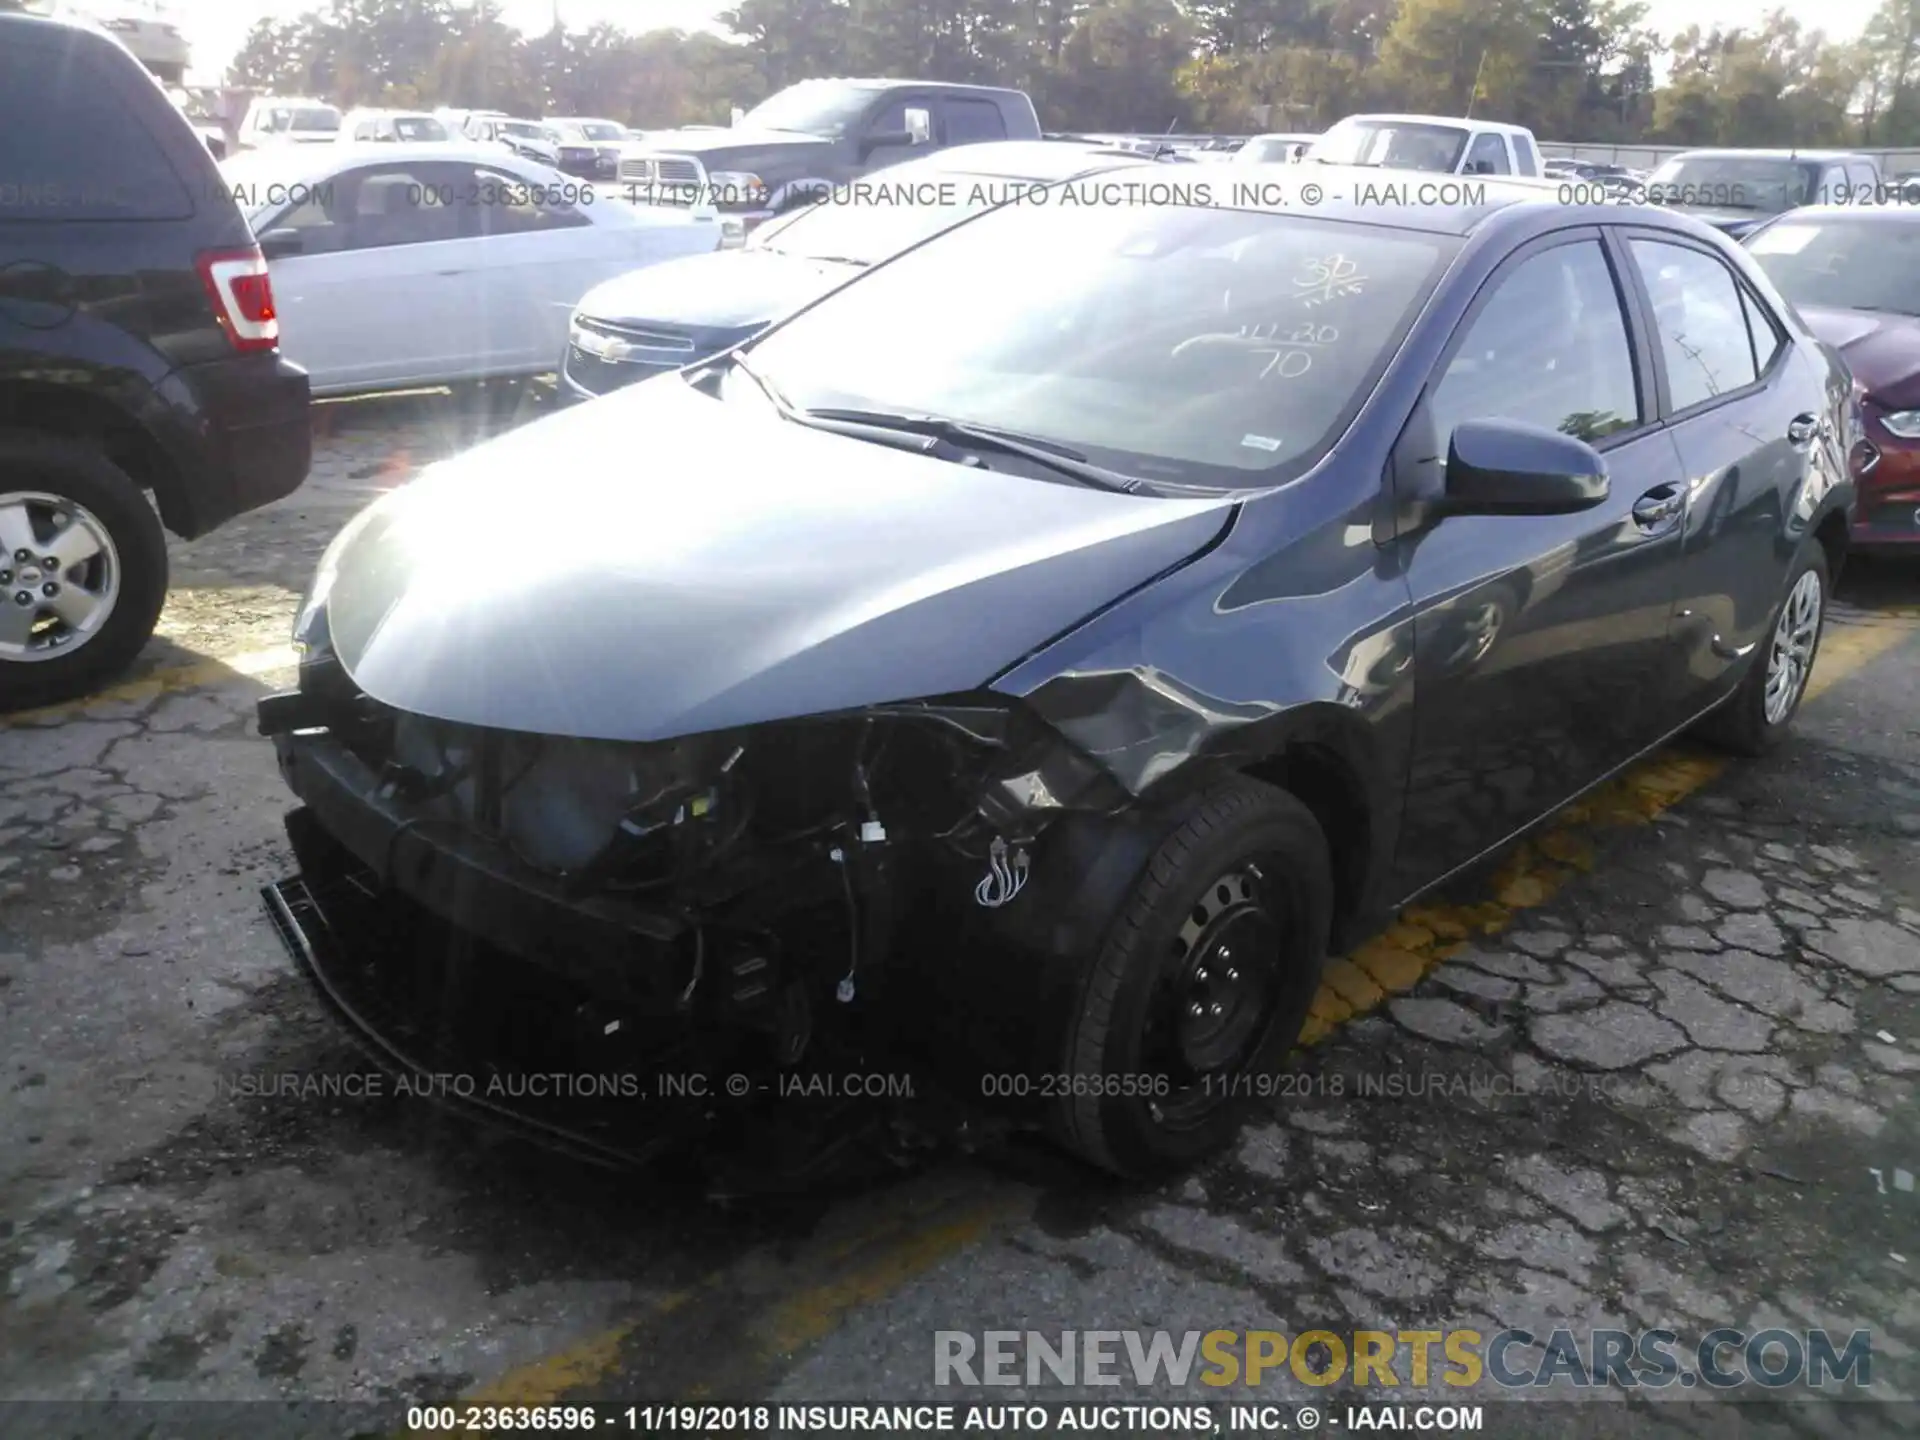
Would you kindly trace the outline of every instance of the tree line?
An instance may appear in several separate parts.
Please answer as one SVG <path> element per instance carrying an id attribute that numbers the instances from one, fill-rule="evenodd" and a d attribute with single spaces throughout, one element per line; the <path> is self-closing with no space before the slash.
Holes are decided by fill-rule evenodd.
<path id="1" fill-rule="evenodd" d="M 1746 26 L 1654 34 L 1637 0 L 877 0 L 744 0 L 721 18 L 734 38 L 667 30 L 635 34 L 609 24 L 528 35 L 502 21 L 495 0 L 335 0 L 296 17 L 257 23 L 229 70 L 230 85 L 326 97 L 342 105 L 486 107 L 522 114 L 595 114 L 645 128 L 728 121 L 730 114 L 801 78 L 871 74 L 1015 85 L 1031 93 L 1047 129 L 1240 133 L 1322 129 L 1349 112 L 1383 110 L 1479 115 L 1527 124 L 1544 139 L 1691 145 L 1920 146 L 1920 0 L 1886 0 L 1861 36 L 1834 37 L 1773 9 Z"/>

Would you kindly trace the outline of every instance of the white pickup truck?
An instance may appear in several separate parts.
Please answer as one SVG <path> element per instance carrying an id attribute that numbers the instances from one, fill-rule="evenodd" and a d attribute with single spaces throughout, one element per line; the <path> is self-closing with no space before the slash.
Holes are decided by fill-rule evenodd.
<path id="1" fill-rule="evenodd" d="M 1345 165 L 1370 165 L 1438 173 L 1542 176 L 1542 164 L 1534 137 L 1526 127 L 1485 120 L 1426 115 L 1364 114 L 1345 117 L 1315 140 L 1303 159 Z"/>

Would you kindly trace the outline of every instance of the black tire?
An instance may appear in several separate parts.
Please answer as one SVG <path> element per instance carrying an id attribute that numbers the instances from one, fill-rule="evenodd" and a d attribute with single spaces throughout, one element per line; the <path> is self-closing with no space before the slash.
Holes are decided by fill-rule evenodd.
<path id="1" fill-rule="evenodd" d="M 1325 836 L 1313 815 L 1293 795 L 1258 781 L 1239 777 L 1200 796 L 1176 822 L 1144 869 L 1075 990 L 1060 1067 L 1062 1075 L 1096 1083 L 1060 1086 L 1083 1093 L 1062 1095 L 1052 1106 L 1049 1125 L 1056 1141 L 1097 1166 L 1122 1176 L 1147 1176 L 1184 1168 L 1229 1143 L 1244 1120 L 1256 1087 L 1247 1078 L 1272 1073 L 1299 1037 L 1324 967 L 1333 906 L 1331 866 Z M 1190 935 L 1196 927 L 1222 945 L 1228 923 L 1255 941 L 1236 953 L 1265 969 L 1248 973 L 1267 988 L 1243 1044 L 1232 1044 L 1232 1059 L 1206 1075 L 1184 1060 L 1167 1067 L 1153 1035 L 1165 1032 L 1168 1016 L 1186 1013 L 1191 993 L 1172 988 L 1194 972 L 1206 980 L 1209 955 L 1225 957 Z M 1228 902 L 1230 884 L 1250 887 L 1275 928 L 1270 932 Z"/>
<path id="2" fill-rule="evenodd" d="M 103 528 L 118 558 L 118 592 L 104 621 L 68 653 L 32 662 L 0 657 L 0 711 L 27 709 L 83 698 L 126 669 L 151 637 L 166 598 L 168 571 L 166 540 L 158 516 L 140 487 L 125 472 L 96 451 L 64 440 L 38 436 L 0 435 L 0 507 L 13 495 L 46 494 L 82 508 Z M 0 558 L 0 570 L 12 575 L 16 561 L 12 553 Z M 0 604 L 14 604 L 15 590 L 1 586 Z"/>
<path id="3" fill-rule="evenodd" d="M 1697 728 L 1701 738 L 1735 754 L 1752 757 L 1767 753 L 1786 736 L 1798 711 L 1817 656 L 1831 598 L 1831 579 L 1823 546 L 1810 539 L 1790 571 L 1780 599 L 1769 618 L 1767 630 L 1739 687 Z M 1771 720 L 1767 713 L 1767 682 L 1772 671 L 1782 617 L 1805 576 L 1817 576 L 1819 607 L 1811 641 L 1795 681 L 1790 703 Z"/>

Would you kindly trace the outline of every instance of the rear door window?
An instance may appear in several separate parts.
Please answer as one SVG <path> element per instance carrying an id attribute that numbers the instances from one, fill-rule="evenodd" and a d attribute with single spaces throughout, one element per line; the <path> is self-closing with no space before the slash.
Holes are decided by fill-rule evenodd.
<path id="1" fill-rule="evenodd" d="M 1666 242 L 1633 237 L 1629 247 L 1651 298 L 1667 377 L 1671 410 L 1682 411 L 1755 383 L 1759 374 L 1745 301 L 1732 273 L 1718 260 L 1701 250 Z"/>
<path id="2" fill-rule="evenodd" d="M 941 101 L 947 143 L 953 145 L 1005 139 L 1007 132 L 999 107 L 991 102 L 977 99 L 951 97 Z"/>
<path id="3" fill-rule="evenodd" d="M 561 202 L 559 187 L 548 187 L 510 173 L 485 167 L 473 167 L 470 181 L 457 188 L 454 198 L 461 212 L 460 233 L 467 236 L 493 236 L 525 234 L 591 225 L 591 220 L 576 207 Z"/>
<path id="4" fill-rule="evenodd" d="M 1475 138 L 1467 155 L 1466 170 L 1470 173 L 1485 173 L 1502 174 L 1511 173 L 1503 137 L 1493 133 L 1484 133 Z"/>
<path id="5" fill-rule="evenodd" d="M 0 223 L 184 220 L 196 213 L 192 195 L 139 115 L 121 95 L 127 77 L 68 46 L 54 47 L 28 43 L 0 51 Z"/>
<path id="6" fill-rule="evenodd" d="M 460 238 L 458 201 L 463 199 L 461 166 L 423 166 L 383 166 L 362 170 L 341 178 L 331 190 L 334 218 L 346 221 L 345 248 L 359 250 L 441 242 Z"/>

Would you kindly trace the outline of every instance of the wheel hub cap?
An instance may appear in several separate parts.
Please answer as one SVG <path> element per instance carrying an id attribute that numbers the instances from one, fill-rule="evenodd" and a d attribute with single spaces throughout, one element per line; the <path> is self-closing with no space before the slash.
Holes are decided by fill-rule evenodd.
<path id="1" fill-rule="evenodd" d="M 1811 669 L 1821 627 L 1824 597 L 1819 574 L 1809 570 L 1798 579 L 1783 605 L 1771 641 L 1767 664 L 1763 713 L 1768 724 L 1778 724 L 1785 719 L 1799 699 Z"/>
<path id="2" fill-rule="evenodd" d="M 1260 906 L 1254 877 L 1243 872 L 1224 876 L 1203 895 L 1182 927 L 1178 942 L 1185 957 L 1174 990 L 1179 1010 L 1174 1039 L 1183 1066 L 1198 1075 L 1214 1073 L 1233 1067 L 1254 1040 L 1267 1010 L 1271 962 L 1281 943 L 1278 927 Z"/>
<path id="3" fill-rule="evenodd" d="M 105 525 L 88 510 L 62 497 L 40 492 L 0 492 L 0 661 L 35 662 L 63 656 L 91 639 L 108 620 L 118 595 L 120 567 L 116 549 Z"/>

